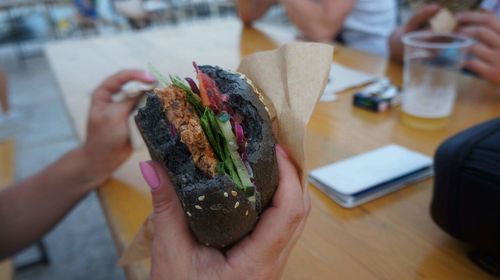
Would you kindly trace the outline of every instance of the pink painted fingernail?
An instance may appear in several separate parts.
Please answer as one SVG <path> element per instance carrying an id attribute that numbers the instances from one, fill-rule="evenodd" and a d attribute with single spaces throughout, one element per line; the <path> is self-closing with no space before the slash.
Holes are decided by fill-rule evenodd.
<path id="1" fill-rule="evenodd" d="M 159 178 L 153 166 L 147 161 L 143 161 L 139 164 L 142 175 L 149 186 L 149 187 L 154 190 L 158 188 L 160 184 Z"/>

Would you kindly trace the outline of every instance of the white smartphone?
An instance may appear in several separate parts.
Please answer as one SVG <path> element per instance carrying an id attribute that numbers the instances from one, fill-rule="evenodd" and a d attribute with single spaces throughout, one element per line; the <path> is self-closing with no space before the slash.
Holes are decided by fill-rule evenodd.
<path id="1" fill-rule="evenodd" d="M 433 173 L 432 162 L 432 158 L 423 154 L 408 149 L 395 144 L 391 144 L 323 167 L 311 171 L 309 175 L 309 181 L 342 206 L 347 208 L 351 208 L 402 188 L 410 183 L 430 177 Z"/>

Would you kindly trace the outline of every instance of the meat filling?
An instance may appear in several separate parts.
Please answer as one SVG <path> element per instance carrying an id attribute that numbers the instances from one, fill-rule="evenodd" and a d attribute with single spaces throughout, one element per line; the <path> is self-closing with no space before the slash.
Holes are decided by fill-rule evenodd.
<path id="1" fill-rule="evenodd" d="M 169 86 L 164 89 L 155 89 L 154 91 L 162 100 L 166 116 L 169 122 L 174 125 L 175 128 L 179 134 L 182 142 L 186 145 L 192 156 L 192 158 L 196 166 L 212 178 L 217 174 L 216 169 L 218 161 L 208 141 L 200 124 L 199 118 L 194 108 L 188 102 L 184 91 L 174 86 Z"/>

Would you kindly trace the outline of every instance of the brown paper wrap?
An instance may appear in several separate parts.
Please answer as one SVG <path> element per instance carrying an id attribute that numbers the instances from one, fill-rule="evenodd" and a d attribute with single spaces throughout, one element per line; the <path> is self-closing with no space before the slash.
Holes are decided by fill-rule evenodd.
<path id="1" fill-rule="evenodd" d="M 286 148 L 300 170 L 303 186 L 306 180 L 305 171 L 305 138 L 306 128 L 317 101 L 323 92 L 326 84 L 332 59 L 333 47 L 329 45 L 317 43 L 290 43 L 276 50 L 257 53 L 246 57 L 242 61 L 237 71 L 249 78 L 260 93 L 269 110 L 273 122 L 278 143 Z M 119 261 L 119 265 L 123 266 L 141 260 L 150 256 L 153 233 L 154 231 L 151 216 L 149 216 Z"/>
<path id="2" fill-rule="evenodd" d="M 433 17 L 429 20 L 432 31 L 437 32 L 449 33 L 454 31 L 458 24 L 458 23 L 453 14 L 449 9 L 443 8 Z"/>

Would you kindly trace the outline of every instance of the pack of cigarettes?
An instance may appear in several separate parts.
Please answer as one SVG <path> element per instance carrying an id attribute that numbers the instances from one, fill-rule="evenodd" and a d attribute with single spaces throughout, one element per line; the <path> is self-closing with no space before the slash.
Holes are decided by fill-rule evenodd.
<path id="1" fill-rule="evenodd" d="M 353 104 L 355 106 L 376 112 L 382 112 L 400 104 L 401 102 L 401 94 L 398 88 L 392 84 L 389 80 L 384 78 L 385 79 L 379 79 L 362 90 L 354 94 Z"/>

